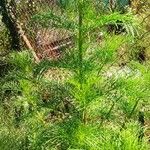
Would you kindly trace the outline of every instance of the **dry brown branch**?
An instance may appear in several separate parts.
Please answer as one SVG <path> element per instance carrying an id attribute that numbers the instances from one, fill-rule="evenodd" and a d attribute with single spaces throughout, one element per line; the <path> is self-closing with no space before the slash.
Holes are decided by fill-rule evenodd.
<path id="1" fill-rule="evenodd" d="M 40 61 L 35 52 L 35 51 L 30 42 L 26 35 L 25 35 L 23 30 L 20 24 L 17 24 L 17 26 L 19 30 L 20 35 L 22 39 L 26 45 L 27 47 L 31 52 L 34 58 L 36 63 L 39 63 Z"/>

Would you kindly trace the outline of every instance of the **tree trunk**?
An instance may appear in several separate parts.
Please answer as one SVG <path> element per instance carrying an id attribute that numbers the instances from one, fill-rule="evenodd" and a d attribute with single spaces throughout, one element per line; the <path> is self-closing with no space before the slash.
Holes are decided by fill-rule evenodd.
<path id="1" fill-rule="evenodd" d="M 4 23 L 10 34 L 10 43 L 11 49 L 15 50 L 19 50 L 21 49 L 20 38 L 17 27 L 15 23 L 15 19 L 14 21 L 13 19 L 9 13 L 8 10 L 7 5 L 8 7 L 8 3 L 7 0 L 0 0 L 0 4 L 2 15 L 2 22 Z"/>

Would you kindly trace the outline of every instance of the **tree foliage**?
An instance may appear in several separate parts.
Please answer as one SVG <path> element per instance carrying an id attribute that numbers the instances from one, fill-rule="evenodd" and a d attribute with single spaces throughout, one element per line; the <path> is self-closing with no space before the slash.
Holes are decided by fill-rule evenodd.
<path id="1" fill-rule="evenodd" d="M 125 66 L 114 65 L 118 63 L 118 54 L 125 46 L 130 48 L 138 36 L 139 26 L 135 16 L 130 11 L 122 14 L 116 11 L 102 11 L 98 9 L 93 1 L 87 0 L 73 0 L 71 1 L 59 1 L 60 13 L 57 14 L 54 10 L 43 11 L 33 16 L 31 20 L 35 22 L 40 26 L 46 28 L 60 28 L 69 31 L 73 37 L 74 43 L 73 47 L 69 50 L 63 49 L 66 53 L 60 59 L 54 60 L 43 60 L 37 64 L 34 62 L 32 54 L 25 50 L 21 52 L 15 52 L 10 54 L 6 61 L 11 66 L 11 70 L 7 72 L 1 80 L 0 85 L 1 96 L 0 113 L 3 114 L 0 118 L 0 144 L 3 149 L 9 149 L 42 150 L 71 150 L 75 149 L 94 150 L 148 150 L 149 146 L 147 137 L 145 133 L 146 128 L 143 124 L 143 119 L 148 120 L 148 111 L 150 92 L 150 88 L 149 84 L 150 80 L 149 62 L 142 64 L 136 60 L 130 60 Z M 113 31 L 108 33 L 108 25 L 113 24 L 118 28 L 120 24 L 126 31 L 117 34 Z"/>

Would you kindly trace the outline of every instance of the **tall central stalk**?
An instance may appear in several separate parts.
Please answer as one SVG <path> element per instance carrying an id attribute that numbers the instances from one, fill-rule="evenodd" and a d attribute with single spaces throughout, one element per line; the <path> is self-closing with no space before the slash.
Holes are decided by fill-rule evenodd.
<path id="1" fill-rule="evenodd" d="M 83 23 L 83 10 L 82 5 L 83 7 L 83 2 L 79 0 L 78 7 L 79 16 L 78 27 L 79 27 L 78 34 L 78 48 L 79 52 L 78 50 L 79 65 L 79 77 L 80 87 L 82 91 L 83 76 L 83 27 L 82 29 Z"/>
<path id="2" fill-rule="evenodd" d="M 83 91 L 83 86 L 84 76 L 83 71 L 84 73 L 83 68 L 83 39 L 84 35 L 83 28 L 83 0 L 79 0 L 78 7 L 79 16 L 79 20 L 78 25 L 79 28 L 78 32 L 79 30 L 78 35 L 78 50 L 79 66 L 79 76 L 80 88 L 81 92 L 83 92 L 82 89 Z M 85 97 L 82 97 L 83 107 L 82 116 L 82 120 L 85 125 L 86 122 L 86 114 L 85 101 Z"/>

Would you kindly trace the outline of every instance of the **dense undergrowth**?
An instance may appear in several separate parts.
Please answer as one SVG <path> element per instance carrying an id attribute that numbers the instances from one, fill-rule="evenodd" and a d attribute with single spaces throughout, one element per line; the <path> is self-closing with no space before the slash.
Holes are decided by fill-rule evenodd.
<path id="1" fill-rule="evenodd" d="M 147 150 L 150 148 L 149 141 L 149 123 L 150 115 L 149 111 L 150 101 L 150 68 L 149 61 L 142 62 L 137 59 L 136 54 L 136 49 L 132 48 L 135 45 L 140 27 L 136 21 L 136 17 L 130 12 L 123 14 L 116 12 L 106 13 L 97 11 L 93 5 L 88 0 L 84 4 L 81 0 L 74 4 L 73 1 L 64 6 L 65 13 L 61 16 L 57 16 L 54 11 L 43 12 L 36 15 L 31 18 L 42 26 L 47 27 L 52 21 L 55 28 L 63 28 L 71 31 L 74 36 L 75 44 L 71 51 L 66 51 L 64 55 L 57 60 L 44 60 L 36 64 L 31 54 L 26 50 L 11 53 L 5 58 L 6 70 L 1 73 L 0 84 L 0 149 L 5 150 L 82 150 Z M 116 35 L 114 32 L 108 33 L 106 26 L 113 23 L 117 25 L 123 25 L 126 31 Z M 103 33 L 102 37 L 97 33 Z"/>

